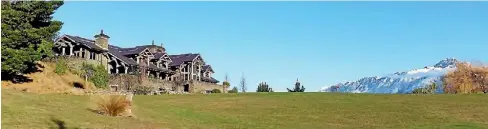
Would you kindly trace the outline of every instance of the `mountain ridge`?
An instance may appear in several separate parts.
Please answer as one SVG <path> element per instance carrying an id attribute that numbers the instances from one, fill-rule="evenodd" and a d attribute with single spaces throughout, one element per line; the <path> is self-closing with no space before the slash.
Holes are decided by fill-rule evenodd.
<path id="1" fill-rule="evenodd" d="M 435 83 L 442 86 L 442 76 L 455 69 L 456 65 L 459 61 L 454 58 L 446 58 L 431 66 L 427 66 L 422 68 L 414 69 L 402 72 L 396 72 L 392 74 L 388 74 L 383 76 L 363 77 L 355 81 L 350 81 L 342 83 L 339 83 L 335 85 L 322 87 L 319 91 L 322 92 L 339 92 L 362 93 L 411 93 L 415 89 L 424 87 L 430 84 Z M 442 92 L 442 87 L 438 87 L 437 92 Z"/>

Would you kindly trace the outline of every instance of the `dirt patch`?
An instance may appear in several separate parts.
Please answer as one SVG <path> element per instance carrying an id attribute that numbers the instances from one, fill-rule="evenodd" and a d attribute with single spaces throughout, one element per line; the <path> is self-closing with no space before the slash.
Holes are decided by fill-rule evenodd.
<path id="1" fill-rule="evenodd" d="M 88 91 L 95 89 L 93 83 L 89 82 L 75 74 L 68 72 L 62 75 L 59 75 L 54 72 L 55 67 L 55 63 L 43 62 L 38 62 L 39 66 L 38 67 L 40 71 L 24 75 L 33 81 L 29 82 L 23 83 L 13 83 L 10 81 L 1 81 L 2 88 L 14 89 L 20 91 L 38 93 L 57 93 L 78 94 L 82 94 Z"/>

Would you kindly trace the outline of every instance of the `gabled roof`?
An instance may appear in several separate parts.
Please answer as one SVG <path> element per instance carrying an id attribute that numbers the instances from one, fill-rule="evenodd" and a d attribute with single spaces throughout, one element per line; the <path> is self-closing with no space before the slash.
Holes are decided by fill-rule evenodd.
<path id="1" fill-rule="evenodd" d="M 204 72 L 208 70 L 211 70 L 209 71 L 214 72 L 210 65 L 204 65 L 202 69 L 202 72 Z"/>
<path id="2" fill-rule="evenodd" d="M 199 56 L 201 55 L 198 54 L 188 53 L 188 54 L 172 55 L 170 55 L 170 60 L 171 58 L 172 62 L 170 65 L 171 66 L 178 66 L 186 62 L 190 62 L 192 61 Z"/>
<path id="3" fill-rule="evenodd" d="M 77 36 L 67 35 L 63 35 L 67 38 L 74 41 L 75 42 L 85 46 L 91 49 L 102 51 L 104 50 L 104 49 L 97 45 L 96 45 L 94 40 L 84 38 Z M 137 65 L 137 62 L 124 56 L 124 55 L 119 52 L 121 48 L 116 46 L 110 45 L 109 44 L 108 53 L 110 54 L 121 61 L 130 65 Z"/>
<path id="4" fill-rule="evenodd" d="M 149 48 L 141 47 L 134 47 L 132 48 L 121 48 L 119 49 L 121 54 L 126 55 L 131 55 L 138 54 L 142 52 L 147 49 Z"/>
<path id="5" fill-rule="evenodd" d="M 61 38 L 65 37 L 69 39 L 75 41 L 73 42 L 81 44 L 91 49 L 100 51 L 104 51 L 105 50 L 101 47 L 95 44 L 95 41 L 93 40 L 88 39 L 77 36 L 65 35 Z"/>
<path id="6" fill-rule="evenodd" d="M 110 54 L 117 58 L 123 62 L 124 62 L 131 65 L 138 65 L 137 62 L 132 59 L 128 58 L 120 53 L 118 49 L 120 47 L 109 45 L 109 54 Z"/>
<path id="7" fill-rule="evenodd" d="M 159 60 L 159 58 L 160 58 L 168 53 L 164 53 L 158 52 L 160 53 L 154 53 L 154 58 L 152 59 Z"/>

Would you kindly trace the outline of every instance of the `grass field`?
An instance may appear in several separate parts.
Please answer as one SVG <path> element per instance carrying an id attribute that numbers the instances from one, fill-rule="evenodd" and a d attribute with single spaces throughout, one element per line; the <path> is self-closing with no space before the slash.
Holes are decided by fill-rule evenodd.
<path id="1" fill-rule="evenodd" d="M 265 128 L 285 129 L 290 128 L 308 129 L 319 128 L 387 128 L 391 129 L 406 128 L 463 128 L 467 129 L 488 128 L 488 95 L 387 95 L 353 94 L 315 93 L 249 93 L 245 94 L 179 95 L 145 96 L 135 96 L 133 111 L 136 116 L 135 118 L 102 116 L 94 113 L 89 110 L 92 106 L 90 96 L 83 96 L 52 94 L 40 95 L 2 89 L 2 128 L 6 129 L 13 128 L 58 128 L 58 126 L 65 126 L 69 128 L 194 128 L 208 129 L 213 128 L 219 129 L 226 128 L 250 128 L 254 129 Z"/>

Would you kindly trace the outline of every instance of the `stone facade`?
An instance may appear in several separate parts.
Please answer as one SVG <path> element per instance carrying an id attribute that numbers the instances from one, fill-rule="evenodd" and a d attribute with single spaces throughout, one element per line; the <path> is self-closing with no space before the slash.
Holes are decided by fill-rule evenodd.
<path id="1" fill-rule="evenodd" d="M 224 89 L 223 85 L 219 85 L 217 84 L 204 82 L 196 81 L 187 82 L 181 85 L 178 85 L 171 81 L 155 79 L 153 78 L 148 78 L 141 80 L 140 81 L 138 76 L 132 75 L 112 75 L 109 80 L 110 80 L 109 84 L 113 91 L 126 91 L 131 89 L 131 87 L 138 85 L 151 87 L 155 90 L 159 90 L 161 89 L 167 91 L 182 92 L 197 93 L 201 93 L 205 91 L 210 91 L 214 89 L 218 89 L 223 93 L 227 93 Z M 189 91 L 185 91 L 185 86 L 187 86 L 187 90 Z"/>

